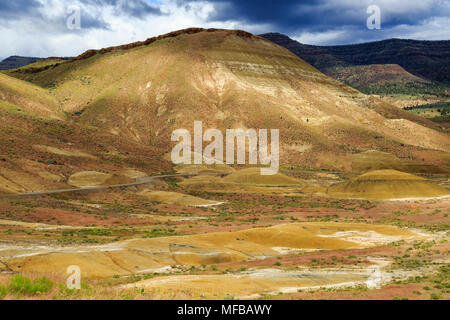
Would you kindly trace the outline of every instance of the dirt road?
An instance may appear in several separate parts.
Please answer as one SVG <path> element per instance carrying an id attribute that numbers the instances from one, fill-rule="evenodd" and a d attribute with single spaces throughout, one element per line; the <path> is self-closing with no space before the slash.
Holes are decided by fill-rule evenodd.
<path id="1" fill-rule="evenodd" d="M 0 199 L 10 199 L 26 197 L 33 197 L 52 194 L 70 193 L 79 192 L 93 192 L 111 189 L 118 189 L 130 187 L 137 186 L 150 183 L 156 179 L 161 179 L 175 177 L 189 177 L 201 175 L 218 175 L 223 176 L 228 174 L 226 173 L 199 173 L 195 174 L 174 174 L 153 176 L 149 176 L 137 178 L 136 182 L 125 184 L 114 185 L 106 186 L 101 186 L 78 188 L 69 189 L 51 190 L 39 191 L 19 194 L 1 195 Z"/>

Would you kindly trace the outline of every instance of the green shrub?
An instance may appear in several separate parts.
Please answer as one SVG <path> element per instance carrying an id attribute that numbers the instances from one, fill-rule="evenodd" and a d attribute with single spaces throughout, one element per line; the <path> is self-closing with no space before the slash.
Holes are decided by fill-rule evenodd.
<path id="1" fill-rule="evenodd" d="M 434 300 L 438 300 L 440 298 L 439 295 L 438 295 L 434 293 L 433 292 L 430 296 L 430 298 Z"/>
<path id="2" fill-rule="evenodd" d="M 10 292 L 18 294 L 26 294 L 31 291 L 32 284 L 30 279 L 26 277 L 19 275 L 14 275 L 10 280 L 8 288 Z"/>
<path id="3" fill-rule="evenodd" d="M 49 279 L 45 277 L 40 277 L 42 278 L 36 279 L 33 283 L 32 290 L 32 294 L 43 294 L 48 292 L 52 289 L 53 285 L 53 282 Z"/>
<path id="4" fill-rule="evenodd" d="M 4 299 L 7 294 L 7 288 L 5 286 L 1 285 L 0 286 L 0 300 Z"/>
<path id="5" fill-rule="evenodd" d="M 9 292 L 16 294 L 27 295 L 33 295 L 46 293 L 50 291 L 53 286 L 53 282 L 46 277 L 42 277 L 38 279 L 32 281 L 27 277 L 21 275 L 15 274 L 10 280 L 8 287 Z"/>

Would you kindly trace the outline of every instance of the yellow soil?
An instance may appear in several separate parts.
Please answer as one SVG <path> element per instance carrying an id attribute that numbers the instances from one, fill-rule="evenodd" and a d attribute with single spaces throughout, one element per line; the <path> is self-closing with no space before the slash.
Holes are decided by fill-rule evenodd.
<path id="1" fill-rule="evenodd" d="M 273 185 L 277 186 L 294 185 L 302 184 L 303 182 L 300 180 L 286 176 L 286 175 L 279 173 L 272 175 L 261 175 L 260 168 L 249 168 L 247 169 L 239 170 L 227 176 L 222 179 L 224 182 L 244 184 L 255 185 Z"/>
<path id="2" fill-rule="evenodd" d="M 43 163 L 22 158 L 23 159 L 15 159 L 13 169 L 10 167 L 2 167 L 0 164 L 0 194 L 10 194 L 46 190 L 67 188 L 68 186 L 62 182 L 65 178 L 64 175 L 55 173 L 54 170 L 58 170 L 60 168 L 51 168 Z"/>
<path id="3" fill-rule="evenodd" d="M 274 175 L 267 176 L 261 175 L 260 168 L 250 168 L 236 171 L 222 178 L 215 176 L 198 176 L 186 179 L 179 184 L 189 190 L 199 190 L 213 192 L 236 193 L 264 193 L 262 194 L 285 193 L 291 191 L 286 188 L 286 186 L 299 186 L 305 183 L 301 180 L 289 177 L 283 174 L 278 173 Z"/>
<path id="4" fill-rule="evenodd" d="M 186 186 L 198 184 L 205 184 L 222 183 L 223 180 L 219 177 L 217 176 L 202 175 L 198 176 L 195 176 L 184 180 L 179 184 L 185 186 Z"/>
<path id="5" fill-rule="evenodd" d="M 37 191 L 42 190 L 42 182 L 46 182 L 37 174 L 31 174 L 27 172 L 20 172 L 18 171 L 0 167 L 0 192 L 7 193 L 18 193 L 30 191 Z M 41 173 L 45 175 L 45 171 Z"/>
<path id="6" fill-rule="evenodd" d="M 34 145 L 33 147 L 37 150 L 52 153 L 57 155 L 75 157 L 82 157 L 94 159 L 98 159 L 96 157 L 91 155 L 87 153 L 76 150 L 66 150 L 60 149 L 55 147 L 38 145 Z"/>
<path id="7" fill-rule="evenodd" d="M 63 120 L 64 116 L 58 108 L 58 101 L 46 90 L 34 84 L 11 77 L 3 73 L 0 73 L 0 101 L 8 102 L 9 103 L 34 114 L 38 114 L 55 119 Z"/>
<path id="8" fill-rule="evenodd" d="M 9 180 L 4 178 L 5 177 L 0 176 L 0 194 L 13 194 L 25 191 L 25 190 L 16 184 Z"/>
<path id="9" fill-rule="evenodd" d="M 247 260 L 278 256 L 292 252 L 315 250 L 334 250 L 354 248 L 366 248 L 401 240 L 409 241 L 426 239 L 426 237 L 413 232 L 389 226 L 361 224 L 335 223 L 313 223 L 285 224 L 267 228 L 257 228 L 234 232 L 227 232 L 146 239 L 135 239 L 102 246 L 67 248 L 33 248 L 4 252 L 0 250 L 0 259 L 6 262 L 14 270 L 19 270 L 23 272 L 49 272 L 64 273 L 68 265 L 79 265 L 85 277 L 100 277 L 111 276 L 115 274 L 124 275 L 134 273 L 144 272 L 173 265 L 198 265 Z"/>
<path id="10" fill-rule="evenodd" d="M 130 183 L 134 182 L 134 180 L 130 178 L 123 176 L 116 175 L 103 173 L 94 171 L 85 171 L 79 172 L 74 174 L 69 178 L 68 183 L 73 186 L 80 187 L 89 187 L 107 185 L 114 185 Z"/>
<path id="11" fill-rule="evenodd" d="M 408 172 L 439 173 L 447 172 L 445 170 L 436 166 L 426 164 L 404 159 L 400 159 L 392 154 L 375 150 L 371 150 L 356 154 L 350 156 L 352 170 L 356 172 L 365 172 L 373 170 L 391 169 Z"/>
<path id="12" fill-rule="evenodd" d="M 23 169 L 30 173 L 37 175 L 42 178 L 49 181 L 56 182 L 60 182 L 64 179 L 65 179 L 63 175 L 59 174 L 55 174 L 48 171 L 47 172 L 48 168 L 45 164 L 39 162 L 25 159 L 19 159 L 15 162 Z"/>
<path id="13" fill-rule="evenodd" d="M 148 174 L 144 172 L 135 169 L 129 168 L 125 169 L 121 172 L 122 175 L 133 179 L 148 176 Z"/>
<path id="14" fill-rule="evenodd" d="M 204 199 L 184 194 L 175 192 L 155 191 L 145 190 L 139 194 L 151 201 L 159 202 L 169 204 L 173 204 L 185 206 L 191 206 L 195 207 L 204 206 L 212 206 L 216 205 L 221 204 L 220 202 L 209 200 Z"/>
<path id="15" fill-rule="evenodd" d="M 231 296 L 242 299 L 251 298 L 257 298 L 262 294 L 271 294 L 295 292 L 300 288 L 314 288 L 331 286 L 349 286 L 366 281 L 369 276 L 363 272 L 359 272 L 352 270 L 340 271 L 298 271 L 286 272 L 276 269 L 264 269 L 236 274 L 214 275 L 186 275 L 162 277 L 141 281 L 137 283 L 128 285 L 124 288 L 132 289 L 137 288 L 143 288 L 152 295 L 156 295 L 160 298 L 169 298 L 178 297 L 181 299 L 223 299 Z"/>
<path id="16" fill-rule="evenodd" d="M 255 185 L 236 183 L 227 182 L 223 179 L 219 177 L 213 176 L 198 176 L 183 180 L 179 185 L 189 190 L 204 191 L 210 192 L 233 193 L 247 193 L 270 194 L 282 194 L 291 191 L 284 187 L 272 186 L 268 187 L 261 185 Z"/>
<path id="17" fill-rule="evenodd" d="M 235 171 L 233 168 L 228 165 L 224 164 L 202 165 L 197 165 L 191 164 L 193 165 L 179 165 L 175 167 L 175 170 L 179 173 L 231 173 Z"/>
<path id="18" fill-rule="evenodd" d="M 83 171 L 85 172 L 80 172 L 76 173 L 71 176 L 70 177 L 68 181 L 69 184 L 77 187 L 84 187 L 97 186 L 105 184 L 106 181 L 112 177 L 112 174 L 107 174 L 99 172 L 91 171 Z"/>
<path id="19" fill-rule="evenodd" d="M 423 178 L 410 174 L 394 170 L 376 170 L 361 175 L 346 182 L 335 184 L 329 187 L 327 192 L 330 196 L 340 198 L 358 198 L 380 200 L 390 199 L 425 198 L 432 198 L 450 195 L 450 190 L 446 189 L 431 182 Z"/>

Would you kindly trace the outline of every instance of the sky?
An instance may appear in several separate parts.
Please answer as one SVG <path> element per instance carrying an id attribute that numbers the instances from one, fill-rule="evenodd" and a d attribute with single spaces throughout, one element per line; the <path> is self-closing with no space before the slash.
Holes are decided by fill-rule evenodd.
<path id="1" fill-rule="evenodd" d="M 426 40 L 450 40 L 450 0 L 270 0 L 72 0 L 0 0 L 0 59 L 13 55 L 40 57 L 57 56 L 75 56 L 89 49 L 95 49 L 137 41 L 176 30 L 191 27 L 241 29 L 257 34 L 269 32 L 277 32 L 285 34 L 302 43 L 320 45 L 333 45 L 357 43 L 395 38 Z M 368 18 L 371 22 L 379 21 L 379 28 L 368 28 L 367 23 Z M 379 10 L 379 20 L 374 20 L 375 11 L 367 9 L 375 5 Z"/>

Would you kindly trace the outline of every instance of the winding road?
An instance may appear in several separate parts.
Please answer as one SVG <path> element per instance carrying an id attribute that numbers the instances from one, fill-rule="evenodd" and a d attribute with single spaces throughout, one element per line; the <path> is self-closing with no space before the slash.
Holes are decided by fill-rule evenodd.
<path id="1" fill-rule="evenodd" d="M 10 199 L 28 197 L 34 197 L 53 194 L 71 193 L 78 192 L 94 192 L 111 189 L 118 189 L 136 186 L 147 184 L 152 182 L 156 179 L 161 179 L 175 177 L 189 177 L 203 175 L 215 175 L 224 176 L 229 173 L 191 173 L 189 174 L 175 174 L 152 176 L 148 176 L 144 177 L 136 178 L 136 182 L 125 184 L 114 185 L 106 186 L 99 186 L 79 188 L 68 189 L 50 190 L 31 192 L 27 193 L 15 194 L 1 195 L 0 199 Z"/>

